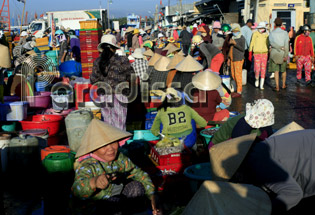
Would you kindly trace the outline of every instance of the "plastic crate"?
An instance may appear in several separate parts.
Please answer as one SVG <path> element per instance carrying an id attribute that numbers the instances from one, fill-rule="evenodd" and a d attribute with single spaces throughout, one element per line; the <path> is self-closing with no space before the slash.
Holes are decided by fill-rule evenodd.
<path id="1" fill-rule="evenodd" d="M 97 50 L 83 50 L 85 51 L 81 51 L 81 58 L 98 58 L 100 54 L 101 53 Z"/>
<path id="2" fill-rule="evenodd" d="M 80 36 L 91 35 L 102 35 L 102 31 L 100 30 L 94 29 L 88 30 L 82 29 L 84 30 L 80 30 Z"/>
<path id="3" fill-rule="evenodd" d="M 150 102 L 148 103 L 144 103 L 146 109 L 152 109 L 157 108 L 163 103 L 159 102 L 156 102 L 152 103 L 154 102 Z"/>
<path id="4" fill-rule="evenodd" d="M 84 73 L 88 72 L 91 73 L 93 69 L 92 67 L 82 67 L 82 72 L 86 72 Z"/>
<path id="5" fill-rule="evenodd" d="M 167 165 L 181 163 L 189 163 L 190 161 L 191 151 L 187 148 L 186 147 L 182 153 L 174 153 L 166 155 L 159 155 L 159 154 L 156 150 L 152 144 L 150 153 L 151 159 L 157 163 L 159 165 L 163 165 L 161 166 Z"/>
<path id="6" fill-rule="evenodd" d="M 157 111 L 151 111 L 153 112 L 149 112 L 145 115 L 147 120 L 151 119 L 155 119 L 156 115 L 157 115 Z"/>
<path id="7" fill-rule="evenodd" d="M 83 58 L 83 56 L 81 59 L 82 67 L 84 63 L 84 67 L 93 67 L 93 65 L 93 64 L 96 59 L 97 58 L 87 57 Z M 92 65 L 90 65 L 91 63 Z"/>
<path id="8" fill-rule="evenodd" d="M 102 27 L 98 21 L 99 20 L 90 20 L 88 21 L 82 21 L 78 22 L 80 23 L 80 29 L 101 29 Z"/>
<path id="9" fill-rule="evenodd" d="M 86 44 L 80 44 L 81 51 L 97 51 L 98 49 L 97 50 L 98 45 L 96 44 L 88 44 L 84 43 Z"/>
<path id="10" fill-rule="evenodd" d="M 98 43 L 101 38 L 101 36 L 97 34 L 91 35 L 87 34 L 85 35 L 80 35 L 80 41 L 92 41 L 90 40 L 95 41 L 97 41 L 98 41 Z"/>
<path id="11" fill-rule="evenodd" d="M 102 29 L 94 28 L 90 28 L 92 29 L 82 29 L 78 30 L 81 32 L 79 33 L 83 32 L 94 31 L 98 31 L 102 32 Z"/>
<path id="12" fill-rule="evenodd" d="M 83 68 L 90 67 L 92 68 L 93 67 L 93 61 L 94 61 L 94 58 L 93 61 L 91 63 L 82 63 L 82 66 Z M 83 59 L 82 59 L 83 60 Z M 83 62 L 83 61 L 82 62 Z"/>

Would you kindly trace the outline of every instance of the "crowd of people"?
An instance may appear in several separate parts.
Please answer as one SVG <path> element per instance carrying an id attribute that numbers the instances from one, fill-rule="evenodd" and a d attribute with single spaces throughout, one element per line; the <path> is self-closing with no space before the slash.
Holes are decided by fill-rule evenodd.
<path id="1" fill-rule="evenodd" d="M 304 197 L 302 189 L 292 193 L 285 185 L 285 179 L 274 186 L 275 181 L 269 181 L 267 176 L 260 181 L 255 177 L 264 174 L 259 172 L 261 165 L 267 169 L 271 166 L 276 169 L 265 170 L 267 174 L 277 177 L 272 171 L 277 169 L 272 163 L 254 162 L 254 158 L 262 154 L 258 150 L 264 151 L 264 159 L 275 160 L 276 158 L 270 158 L 264 142 L 273 150 L 278 137 L 269 139 L 273 133 L 274 115 L 274 106 L 268 99 L 261 99 L 246 105 L 245 113 L 230 119 L 229 107 L 233 98 L 242 96 L 242 73 L 245 68 L 247 73 L 254 72 L 255 86 L 263 90 L 267 72 L 274 73 L 275 83 L 274 91 L 280 91 L 280 72 L 282 79 L 282 89 L 287 88 L 286 81 L 287 64 L 293 61 L 297 63 L 297 84 L 301 84 L 302 70 L 304 66 L 306 85 L 315 86 L 311 74 L 314 62 L 315 26 L 302 26 L 299 32 L 295 33 L 293 29 L 287 33 L 280 18 L 275 18 L 273 30 L 264 22 L 255 24 L 250 18 L 242 28 L 238 23 L 226 24 L 215 21 L 211 27 L 203 23 L 198 25 L 173 27 L 154 30 L 149 26 L 142 30 L 130 27 L 122 30 L 106 30 L 98 47 L 101 56 L 94 61 L 90 80 L 90 84 L 98 84 L 99 88 L 97 92 L 100 98 L 103 122 L 95 119 L 89 125 L 76 156 L 78 158 L 75 172 L 76 176 L 72 189 L 74 196 L 80 200 L 79 205 L 88 210 L 88 214 L 100 214 L 105 210 L 115 213 L 127 213 L 135 204 L 142 208 L 143 196 L 150 200 L 154 214 L 160 214 L 156 204 L 154 192 L 155 188 L 149 176 L 118 151 L 120 141 L 131 136 L 126 130 L 126 123 L 128 104 L 133 101 L 132 86 L 137 86 L 138 93 L 135 97 L 140 97 L 148 91 L 157 98 L 159 105 L 151 130 L 154 136 L 170 136 L 183 142 L 186 147 L 194 150 L 198 128 L 206 128 L 209 121 L 220 121 L 224 123 L 209 144 L 210 156 L 221 149 L 230 138 L 238 140 L 236 147 L 245 141 L 236 138 L 250 137 L 244 154 L 249 153 L 236 175 L 228 175 L 226 179 L 238 183 L 252 183 L 267 187 L 276 197 L 271 197 L 274 213 L 287 210 L 296 205 L 301 198 L 313 195 L 312 189 L 307 186 Z M 57 30 L 54 35 L 46 31 L 46 36 L 60 47 L 58 61 L 62 63 L 72 58 L 80 63 L 79 39 L 71 29 L 66 30 Z M 314 131 L 310 130 L 291 136 L 279 138 L 282 148 L 289 140 L 291 148 L 299 148 L 290 140 L 298 142 L 297 135 L 303 135 L 305 144 L 311 144 L 310 140 L 314 135 Z M 301 182 L 295 174 L 292 178 L 291 169 L 277 167 L 284 173 L 278 177 L 289 177 L 288 185 L 313 184 L 311 176 Z M 21 32 L 19 44 L 28 51 L 34 47 L 33 40 L 26 32 Z M 235 92 L 231 92 L 231 86 L 225 83 L 219 75 L 231 75 L 236 84 Z M 296 198 L 292 196 L 286 197 L 283 189 L 292 195 L 299 194 Z M 103 82 L 112 89 L 109 91 L 101 87 Z M 154 103 L 152 95 L 150 103 Z M 258 171 L 249 172 L 254 168 Z M 124 181 L 117 181 L 123 177 Z M 305 167 L 298 170 L 304 171 Z"/>

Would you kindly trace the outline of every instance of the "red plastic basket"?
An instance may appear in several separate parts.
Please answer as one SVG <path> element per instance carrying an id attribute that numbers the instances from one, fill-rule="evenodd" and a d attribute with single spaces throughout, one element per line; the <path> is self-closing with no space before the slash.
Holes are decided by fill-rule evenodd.
<path id="1" fill-rule="evenodd" d="M 89 57 L 83 57 L 82 55 L 81 62 L 83 64 L 93 64 L 93 63 L 96 59 L 97 58 Z M 86 67 L 83 65 L 82 65 L 82 66 Z"/>
<path id="2" fill-rule="evenodd" d="M 80 30 L 80 38 L 83 34 L 83 36 L 88 35 L 98 35 L 102 36 L 102 31 L 100 30 Z"/>
<path id="3" fill-rule="evenodd" d="M 91 58 L 95 59 L 99 57 L 100 54 L 98 50 L 84 50 L 86 51 L 81 51 L 81 57 L 82 59 L 87 58 Z"/>
<path id="4" fill-rule="evenodd" d="M 184 152 L 180 153 L 174 153 L 166 155 L 160 155 L 152 145 L 150 153 L 151 159 L 155 162 L 160 166 L 163 166 L 173 164 L 186 163 L 190 162 L 191 151 L 187 148 L 185 148 Z"/>
<path id="5" fill-rule="evenodd" d="M 58 133 L 61 123 L 61 122 L 64 118 L 63 116 L 53 115 L 34 115 L 30 117 L 23 121 L 20 121 L 23 130 L 36 129 L 44 129 L 48 130 L 49 136 L 52 136 Z"/>

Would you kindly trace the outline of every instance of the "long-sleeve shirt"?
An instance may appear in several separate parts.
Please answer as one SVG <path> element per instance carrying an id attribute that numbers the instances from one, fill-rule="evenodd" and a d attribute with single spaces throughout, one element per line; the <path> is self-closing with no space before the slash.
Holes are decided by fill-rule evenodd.
<path id="1" fill-rule="evenodd" d="M 256 54 L 268 53 L 269 49 L 269 41 L 268 37 L 269 37 L 267 33 L 261 33 L 257 31 L 253 33 L 249 49 L 249 52 L 253 51 L 255 55 Z"/>
<path id="2" fill-rule="evenodd" d="M 212 44 L 208 43 L 203 43 L 201 44 L 200 45 L 200 50 L 205 57 L 206 57 L 208 69 L 209 68 L 211 67 L 211 63 L 212 59 L 218 54 L 222 52 L 217 48 L 217 47 Z"/>
<path id="3" fill-rule="evenodd" d="M 279 54 L 278 58 L 282 58 L 277 60 L 279 60 L 279 62 L 283 61 L 283 58 L 288 56 L 289 50 L 289 37 L 287 32 L 278 27 L 270 33 L 269 38 L 269 42 L 272 50 L 271 51 L 271 52 L 276 51 L 275 53 L 279 53 Z M 278 55 L 274 56 L 277 57 L 277 56 Z M 276 50 L 273 50 L 274 49 Z"/>
<path id="4" fill-rule="evenodd" d="M 129 173 L 127 177 L 132 180 L 139 181 L 144 187 L 146 196 L 149 198 L 154 194 L 155 189 L 150 178 L 147 173 L 143 171 L 138 167 L 127 157 L 120 152 L 117 159 L 111 162 L 111 164 L 107 163 L 101 162 L 91 157 L 83 160 L 79 164 L 75 171 L 75 180 L 72 189 L 74 196 L 75 196 L 83 200 L 96 200 L 109 199 L 112 195 L 112 193 L 114 186 L 110 183 L 107 188 L 102 190 L 92 189 L 90 185 L 90 180 L 94 177 L 104 174 L 117 173 Z"/>
<path id="5" fill-rule="evenodd" d="M 253 34 L 251 29 L 246 25 L 242 27 L 241 30 L 242 35 L 244 36 L 246 41 L 245 46 L 245 50 L 248 50 L 251 42 L 252 37 L 252 33 Z"/>
<path id="6" fill-rule="evenodd" d="M 162 133 L 165 134 L 170 135 L 177 136 L 177 134 L 184 134 L 182 133 L 189 134 L 193 129 L 191 123 L 192 120 L 195 120 L 196 124 L 200 126 L 200 127 L 204 127 L 207 125 L 207 121 L 202 117 L 194 110 L 190 107 L 186 105 L 182 105 L 179 107 L 168 107 L 165 112 L 164 108 L 160 109 L 157 114 L 152 126 L 151 131 L 156 137 L 160 132 L 160 126 L 162 122 L 163 128 Z"/>
<path id="7" fill-rule="evenodd" d="M 218 33 L 213 32 L 212 35 L 212 44 L 216 47 L 220 49 L 221 47 L 222 49 L 225 40 L 223 35 Z"/>
<path id="8" fill-rule="evenodd" d="M 314 145 L 315 133 L 315 129 L 306 129 L 268 138 L 264 142 L 260 142 L 252 146 L 241 166 L 238 171 L 241 177 L 236 177 L 239 179 L 232 182 L 253 184 L 262 188 L 270 193 L 273 214 L 283 214 L 284 211 L 290 209 L 298 204 L 302 198 L 306 198 L 315 195 L 315 149 Z"/>
<path id="9" fill-rule="evenodd" d="M 310 56 L 314 57 L 314 52 L 313 43 L 311 37 L 307 36 L 304 35 L 304 34 L 300 34 L 302 35 L 297 36 L 295 40 L 294 48 L 294 52 L 296 56 Z"/>
<path id="10" fill-rule="evenodd" d="M 105 69 L 107 71 L 100 71 L 100 67 L 99 66 L 101 59 L 100 57 L 95 60 L 93 64 L 93 68 L 90 77 L 91 84 L 94 84 L 98 82 L 104 82 L 108 84 L 112 87 L 112 92 L 115 92 L 115 90 L 118 84 L 124 82 L 130 82 L 131 78 L 131 74 L 135 72 L 134 71 L 127 57 L 125 56 L 120 56 L 116 54 L 110 59 L 109 64 Z M 129 94 L 129 89 L 124 89 L 123 92 L 124 96 Z"/>
<path id="11" fill-rule="evenodd" d="M 134 49 L 139 48 L 140 48 L 140 46 L 139 39 L 137 35 L 134 35 L 132 38 L 132 49 L 136 50 Z"/>
<path id="12" fill-rule="evenodd" d="M 236 45 L 233 46 L 233 62 L 238 61 L 240 61 L 244 59 L 245 51 L 245 39 L 242 35 L 240 38 L 235 39 Z"/>
<path id="13" fill-rule="evenodd" d="M 184 30 L 180 33 L 179 37 L 184 45 L 189 45 L 191 42 L 192 35 L 186 30 Z"/>

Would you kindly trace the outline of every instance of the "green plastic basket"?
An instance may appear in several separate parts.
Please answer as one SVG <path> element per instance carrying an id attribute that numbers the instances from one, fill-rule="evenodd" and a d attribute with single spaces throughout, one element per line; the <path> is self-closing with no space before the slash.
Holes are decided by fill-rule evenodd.
<path id="1" fill-rule="evenodd" d="M 208 128 L 201 131 L 200 134 L 200 135 L 204 137 L 205 143 L 205 145 L 208 145 L 211 140 L 213 136 L 214 135 L 211 135 L 203 134 L 203 131 L 210 130 L 212 130 L 219 129 L 218 125 L 217 127 Z"/>

